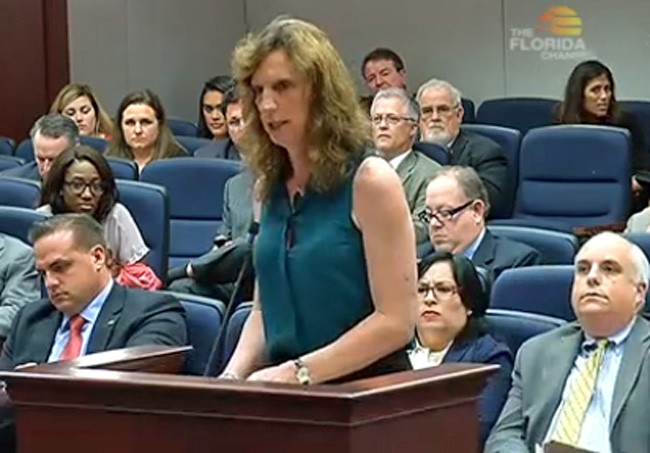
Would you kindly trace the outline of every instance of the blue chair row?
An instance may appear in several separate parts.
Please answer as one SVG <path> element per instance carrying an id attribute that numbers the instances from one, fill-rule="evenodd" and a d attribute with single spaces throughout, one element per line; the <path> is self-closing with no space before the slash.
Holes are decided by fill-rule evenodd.
<path id="1" fill-rule="evenodd" d="M 0 136 L 0 155 L 12 156 L 14 152 L 15 146 L 16 145 L 14 140 L 8 137 Z"/>
<path id="2" fill-rule="evenodd" d="M 31 137 L 24 140 L 15 148 L 14 153 L 15 156 L 25 160 L 26 162 L 30 162 L 34 160 L 34 151 Z M 108 142 L 103 139 L 95 137 L 81 136 L 80 139 L 80 143 L 91 147 L 103 153 L 108 146 Z"/>
<path id="3" fill-rule="evenodd" d="M 553 125 L 553 112 L 560 100 L 529 97 L 509 97 L 507 98 L 499 98 L 486 100 L 481 103 L 476 114 L 476 123 L 493 125 L 516 129 L 523 135 L 533 128 L 548 126 Z"/>
<path id="4" fill-rule="evenodd" d="M 6 170 L 24 165 L 25 161 L 20 158 L 15 156 L 2 154 L 0 152 L 0 172 Z"/>

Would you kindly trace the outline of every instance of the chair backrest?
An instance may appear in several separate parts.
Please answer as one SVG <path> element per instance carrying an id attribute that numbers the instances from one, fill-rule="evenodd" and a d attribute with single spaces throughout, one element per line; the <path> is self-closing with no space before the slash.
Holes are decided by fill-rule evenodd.
<path id="1" fill-rule="evenodd" d="M 533 129 L 523 138 L 520 155 L 518 191 L 513 217 L 530 220 L 538 219 L 555 222 L 569 228 L 595 226 L 624 222 L 628 218 L 631 195 L 631 142 L 629 132 L 624 129 L 602 126 L 564 125 Z"/>
<path id="2" fill-rule="evenodd" d="M 571 306 L 571 293 L 574 271 L 572 265 L 552 265 L 548 266 L 534 266 L 509 269 L 500 274 L 493 285 L 490 303 L 490 308 L 504 309 L 538 314 L 568 320 L 575 320 L 575 315 Z"/>
<path id="3" fill-rule="evenodd" d="M 490 218 L 509 218 L 514 207 L 519 167 L 519 158 L 522 134 L 516 129 L 498 126 L 481 124 L 465 124 L 462 129 L 479 134 L 492 140 L 498 144 L 503 150 L 507 160 L 509 193 L 508 203 L 503 204 L 500 210 L 495 209 L 491 213 Z"/>
<path id="4" fill-rule="evenodd" d="M 465 124 L 470 124 L 475 122 L 476 118 L 475 103 L 471 99 L 465 98 L 461 98 L 461 102 L 464 112 L 463 120 L 461 121 Z"/>
<path id="5" fill-rule="evenodd" d="M 419 141 L 414 143 L 413 148 L 416 151 L 420 152 L 441 165 L 448 165 L 450 162 L 450 156 L 449 152 L 446 147 L 433 143 Z"/>
<path id="6" fill-rule="evenodd" d="M 220 367 L 221 368 L 225 367 L 234 352 L 238 342 L 245 322 L 250 314 L 252 307 L 252 302 L 244 302 L 239 305 L 227 322 L 226 329 L 226 334 L 221 352 Z"/>
<path id="7" fill-rule="evenodd" d="M 220 301 L 191 294 L 163 291 L 176 297 L 183 306 L 186 312 L 186 317 L 189 343 L 193 348 L 185 360 L 184 374 L 202 375 L 208 364 L 213 345 L 223 325 L 225 308 L 224 304 Z M 214 374 L 215 369 L 210 375 Z"/>
<path id="8" fill-rule="evenodd" d="M 4 155 L 11 156 L 14 154 L 14 150 L 16 145 L 14 140 L 13 139 L 8 137 L 0 136 L 0 155 Z"/>
<path id="9" fill-rule="evenodd" d="M 487 100 L 481 103 L 476 114 L 476 123 L 494 125 L 517 129 L 524 135 L 531 129 L 546 126 L 553 124 L 553 112 L 559 102 L 558 100 L 541 98 L 527 97 L 512 97 L 510 98 L 499 98 Z"/>
<path id="10" fill-rule="evenodd" d="M 192 137 L 196 137 L 198 131 L 196 125 L 192 122 L 180 119 L 168 118 L 167 123 L 171 130 L 174 135 L 178 135 Z"/>
<path id="11" fill-rule="evenodd" d="M 178 142 L 183 146 L 190 155 L 194 155 L 195 151 L 209 145 L 212 141 L 204 138 L 176 135 L 175 137 Z"/>
<path id="12" fill-rule="evenodd" d="M 7 155 L 0 153 L 0 172 L 6 170 L 24 165 L 25 163 L 24 159 L 14 156 Z"/>
<path id="13" fill-rule="evenodd" d="M 122 180 L 118 179 L 116 182 L 118 190 L 118 201 L 126 207 L 133 217 L 150 251 L 144 259 L 162 280 L 167 276 L 168 260 L 169 228 L 169 202 L 166 189 L 160 186 L 134 181 Z"/>
<path id="14" fill-rule="evenodd" d="M 650 152 L 650 101 L 637 101 L 627 100 L 625 101 L 618 101 L 619 106 L 625 111 L 626 111 L 633 115 L 638 125 L 642 129 L 645 141 L 645 142 Z"/>
<path id="15" fill-rule="evenodd" d="M 9 206 L 0 206 L 0 232 L 17 238 L 30 245 L 28 234 L 31 227 L 34 223 L 45 220 L 47 216 L 32 209 Z"/>
<path id="16" fill-rule="evenodd" d="M 227 160 L 188 157 L 154 161 L 145 167 L 140 176 L 140 180 L 166 187 L 170 201 L 170 265 L 174 267 L 185 264 L 190 258 L 198 257 L 211 249 L 213 239 L 221 222 L 224 189 L 226 181 L 241 170 L 241 163 Z"/>
<path id="17" fill-rule="evenodd" d="M 109 142 L 107 140 L 97 137 L 84 136 L 80 136 L 79 139 L 81 144 L 89 146 L 102 153 L 105 151 L 108 146 Z"/>
<path id="18" fill-rule="evenodd" d="M 531 227 L 508 225 L 488 225 L 488 228 L 494 235 L 503 237 L 526 244 L 539 251 L 541 258 L 541 264 L 549 265 L 560 264 L 573 264 L 573 260 L 579 248 L 579 242 L 577 237 L 570 233 L 563 232 Z"/>
<path id="19" fill-rule="evenodd" d="M 26 179 L 9 176 L 4 176 L 0 175 L 0 205 L 9 206 L 22 207 L 34 209 L 38 206 L 41 196 L 41 187 L 38 182 Z"/>
<path id="20" fill-rule="evenodd" d="M 546 332 L 566 324 L 565 320 L 553 317 L 509 310 L 492 309 L 488 309 L 485 318 L 488 330 L 494 337 L 503 341 L 508 345 L 515 356 L 522 343 L 535 336 Z"/>
<path id="21" fill-rule="evenodd" d="M 115 178 L 117 179 L 134 180 L 138 180 L 138 170 L 137 166 L 134 161 L 126 159 L 117 158 L 113 157 L 107 157 L 106 159 L 112 171 Z"/>
<path id="22" fill-rule="evenodd" d="M 226 146 L 225 140 L 221 141 L 210 140 L 208 144 L 197 149 L 193 153 L 194 157 L 209 158 L 223 158 L 224 151 Z"/>
<path id="23" fill-rule="evenodd" d="M 34 151 L 31 139 L 28 138 L 21 141 L 17 146 L 14 151 L 15 156 L 23 159 L 27 162 L 35 161 L 34 155 Z"/>

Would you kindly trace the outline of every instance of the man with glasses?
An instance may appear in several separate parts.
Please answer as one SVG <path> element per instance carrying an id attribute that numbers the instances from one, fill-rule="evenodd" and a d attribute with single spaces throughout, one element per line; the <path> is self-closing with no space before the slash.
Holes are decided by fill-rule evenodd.
<path id="1" fill-rule="evenodd" d="M 54 160 L 59 155 L 66 149 L 79 143 L 79 130 L 74 120 L 64 115 L 58 114 L 49 114 L 39 118 L 33 126 L 30 132 L 30 136 L 34 152 L 34 161 L 26 164 L 19 167 L 6 170 L 0 173 L 1 176 L 10 176 L 33 180 L 40 182 L 45 179 Z"/>
<path id="2" fill-rule="evenodd" d="M 490 283 L 503 271 L 510 268 L 540 264 L 540 253 L 529 246 L 505 238 L 494 236 L 486 229 L 485 220 L 491 207 L 485 186 L 474 169 L 467 167 L 452 166 L 446 167 L 431 180 L 426 190 L 426 209 L 420 218 L 428 224 L 430 243 L 418 248 L 418 256 L 422 257 L 434 250 L 462 254 L 471 259 L 474 264 L 487 270 Z"/>
<path id="3" fill-rule="evenodd" d="M 450 165 L 469 166 L 474 168 L 483 182 L 487 191 L 490 203 L 494 210 L 501 211 L 501 207 L 507 203 L 509 190 L 507 161 L 504 153 L 498 144 L 487 138 L 461 129 L 461 124 L 464 112 L 461 101 L 461 93 L 452 85 L 446 81 L 431 79 L 419 88 L 416 97 L 420 107 L 420 132 L 422 141 L 434 143 L 447 147 L 450 153 Z"/>
<path id="4" fill-rule="evenodd" d="M 412 148 L 417 132 L 417 126 L 419 113 L 417 105 L 402 88 L 390 88 L 377 92 L 371 107 L 371 118 L 374 144 L 378 154 L 387 160 L 396 171 L 402 182 L 415 227 L 417 243 L 421 243 L 427 240 L 427 225 L 418 219 L 425 209 L 425 200 L 426 186 L 429 180 L 439 172 L 442 166 L 419 152 L 414 152 Z"/>

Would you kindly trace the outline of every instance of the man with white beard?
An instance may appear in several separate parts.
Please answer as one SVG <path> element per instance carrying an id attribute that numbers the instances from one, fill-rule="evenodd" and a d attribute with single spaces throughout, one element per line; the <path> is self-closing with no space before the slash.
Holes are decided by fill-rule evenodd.
<path id="1" fill-rule="evenodd" d="M 489 201 L 493 211 L 501 211 L 500 207 L 508 201 L 508 192 L 515 189 L 509 187 L 507 162 L 504 152 L 497 143 L 483 136 L 461 129 L 461 124 L 464 112 L 461 101 L 461 93 L 452 85 L 446 81 L 431 79 L 422 85 L 417 91 L 417 100 L 420 106 L 420 132 L 422 141 L 434 143 L 448 147 L 450 154 L 450 165 L 472 167 L 478 174 L 487 190 Z"/>

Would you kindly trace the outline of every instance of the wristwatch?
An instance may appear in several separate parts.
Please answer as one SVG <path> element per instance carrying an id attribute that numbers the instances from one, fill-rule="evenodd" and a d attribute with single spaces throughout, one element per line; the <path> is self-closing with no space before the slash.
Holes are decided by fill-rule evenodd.
<path id="1" fill-rule="evenodd" d="M 296 369 L 295 377 L 299 384 L 303 385 L 307 385 L 311 384 L 312 379 L 311 374 L 309 369 L 303 361 L 299 358 L 292 361 Z"/>

